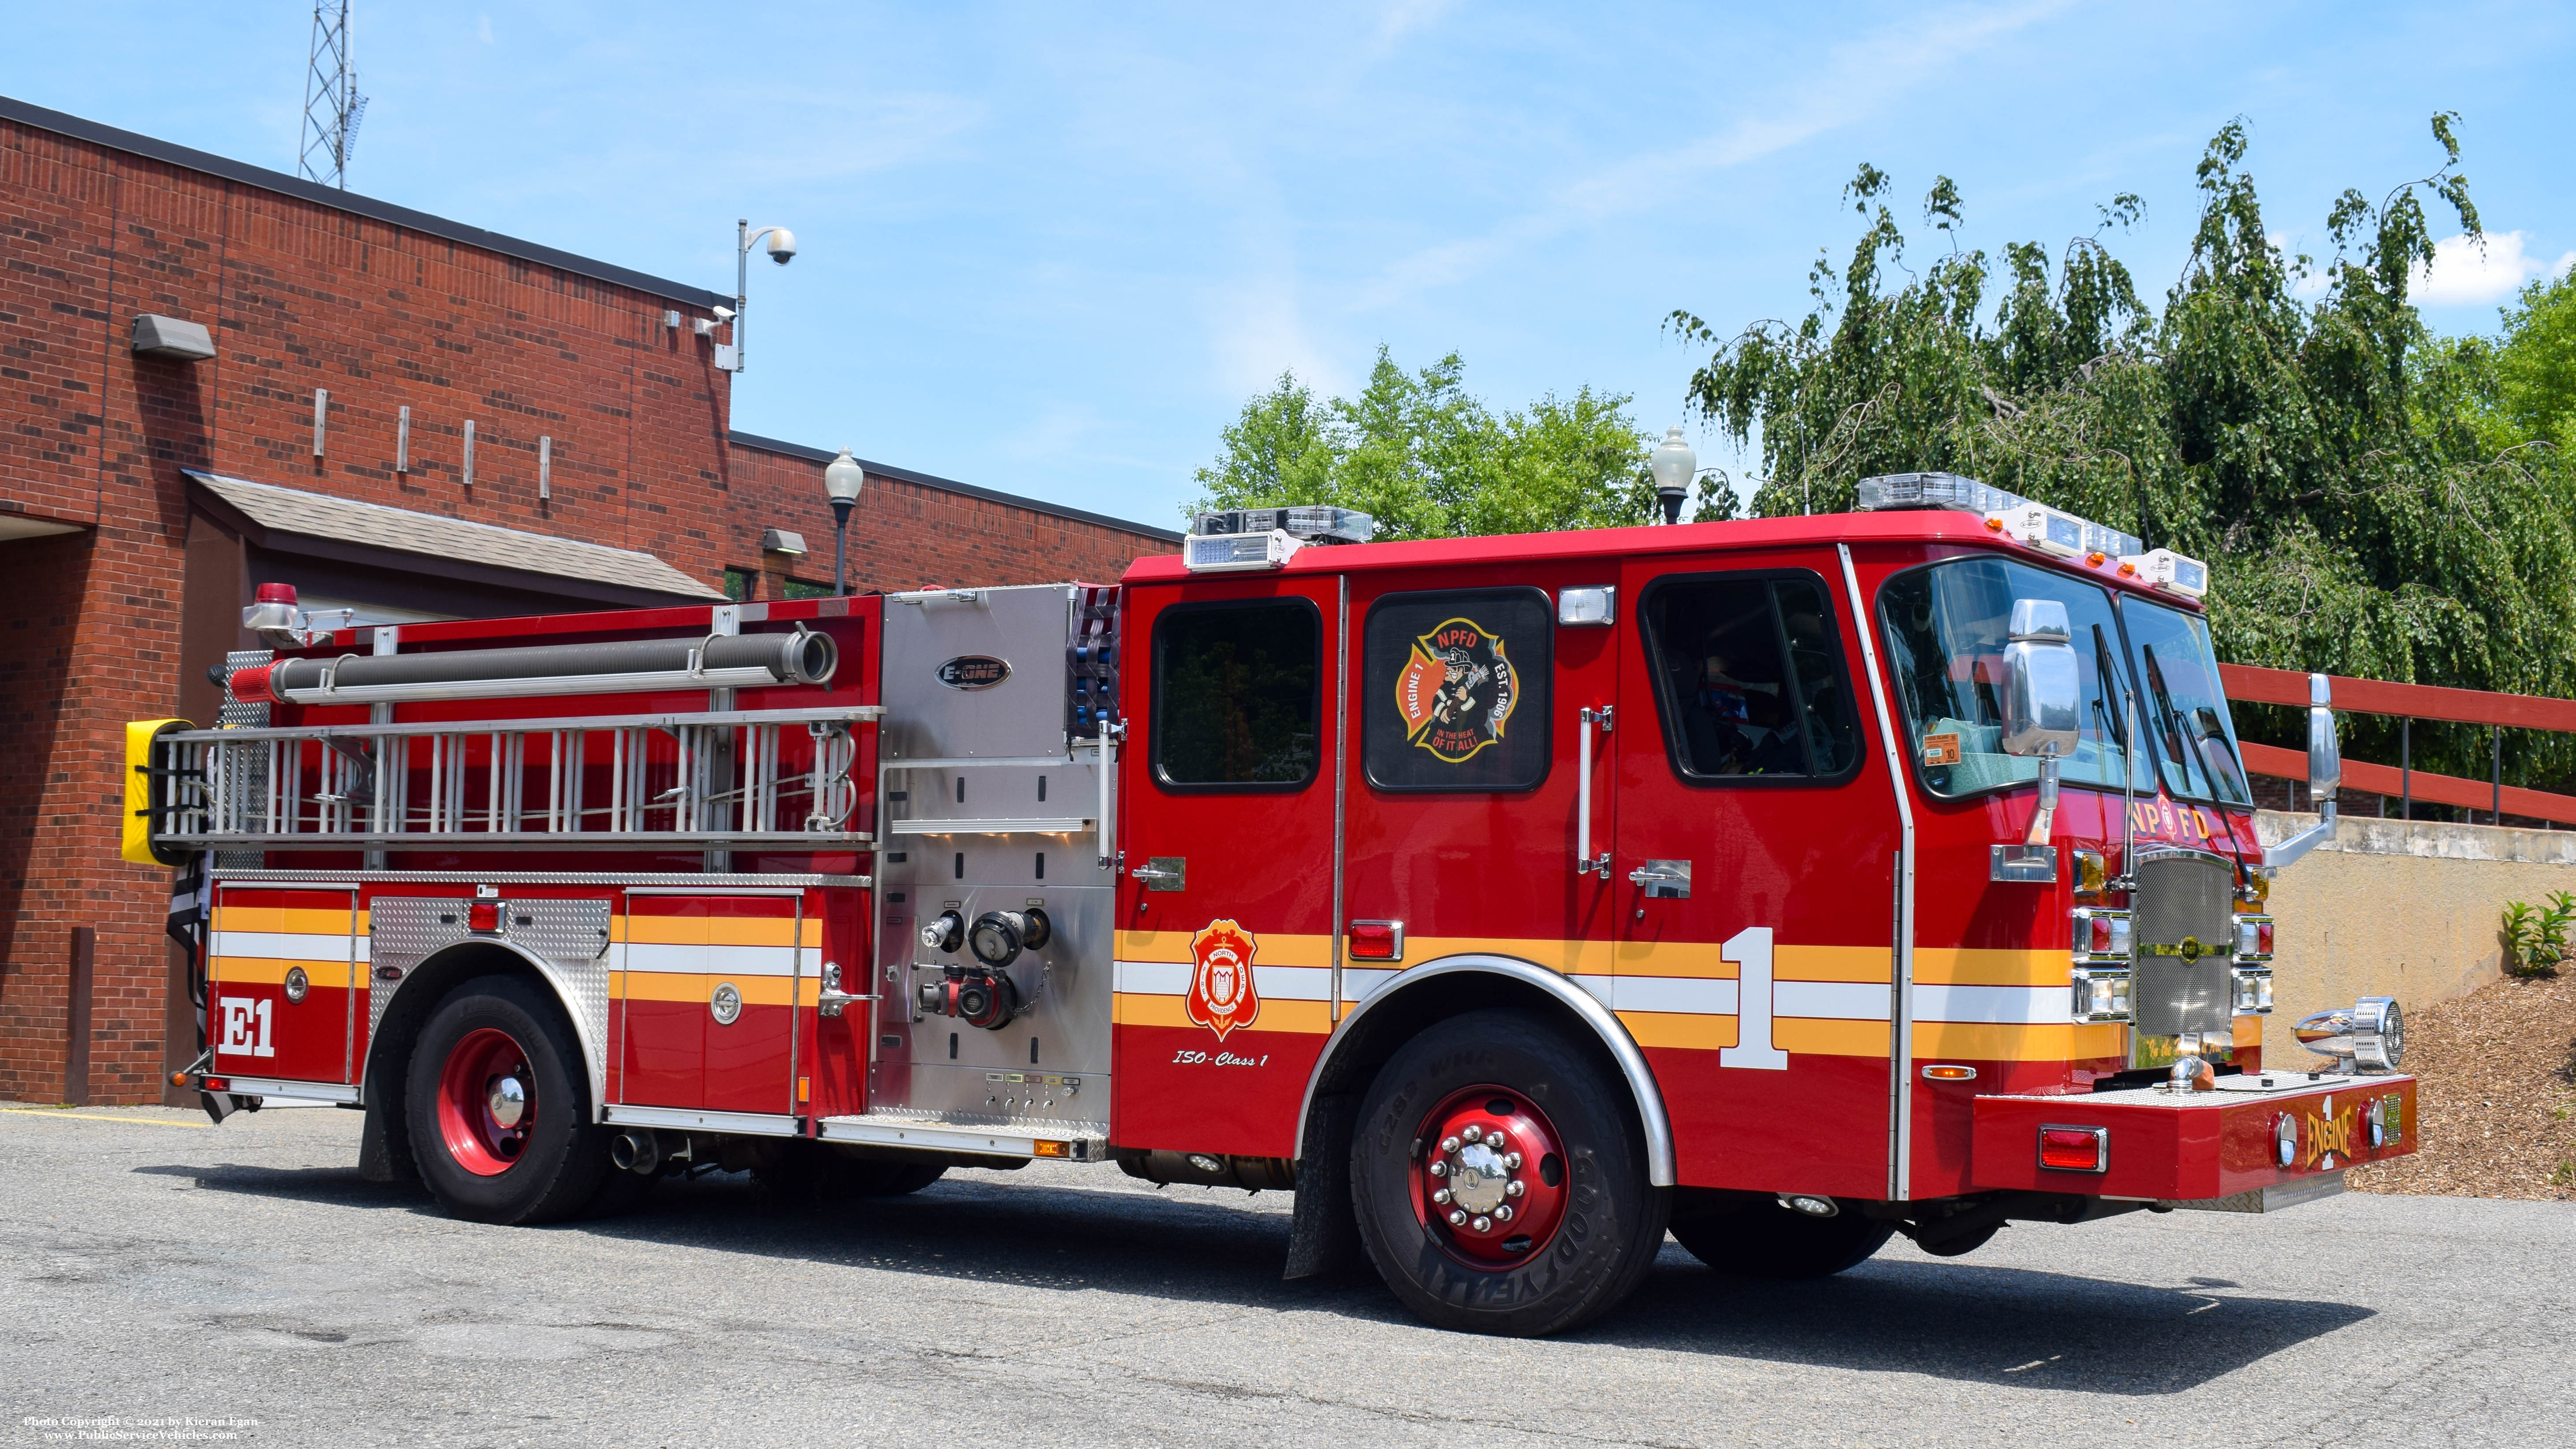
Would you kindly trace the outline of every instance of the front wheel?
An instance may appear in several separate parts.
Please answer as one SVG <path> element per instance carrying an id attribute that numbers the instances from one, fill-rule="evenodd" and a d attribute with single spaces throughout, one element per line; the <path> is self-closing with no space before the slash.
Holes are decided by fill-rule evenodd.
<path id="1" fill-rule="evenodd" d="M 1572 1328 L 1615 1306 L 1641 1282 L 1663 1240 L 1670 1193 L 1647 1183 L 1642 1138 L 1623 1079 L 1544 1020 L 1528 1013 L 1493 1009 L 1448 1019 L 1405 1044 L 1381 1069 L 1364 1099 L 1352 1149 L 1352 1192 L 1360 1233 L 1381 1276 L 1410 1310 L 1437 1327 L 1510 1336 L 1540 1336 Z"/>
<path id="2" fill-rule="evenodd" d="M 406 1114 L 413 1150 L 423 1181 L 452 1216 L 491 1223 L 531 1224 L 573 1216 L 591 1203 L 610 1167 L 603 1132 L 590 1123 L 580 1053 L 557 1005 L 520 977 L 486 976 L 463 983 L 435 1009 L 419 1038 L 409 1065 Z"/>

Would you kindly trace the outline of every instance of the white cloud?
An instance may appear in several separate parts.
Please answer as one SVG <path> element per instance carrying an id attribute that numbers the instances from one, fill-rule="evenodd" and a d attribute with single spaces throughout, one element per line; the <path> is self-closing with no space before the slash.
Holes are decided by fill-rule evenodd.
<path id="1" fill-rule="evenodd" d="M 1678 148 L 1628 158 L 1562 189 L 1538 209 L 1509 220 L 1485 235 L 1440 243 L 1395 262 L 1351 298 L 1352 309 L 1364 312 L 1409 299 L 1421 291 L 1462 280 L 1501 253 L 1569 230 L 1658 207 L 1704 174 L 1745 164 L 1883 111 L 1916 85 L 1933 78 L 1967 55 L 2065 10 L 2070 0 L 2031 0 L 2013 7 L 1953 7 L 1890 26 L 1833 49 L 1826 63 L 1786 95 L 1762 99 L 1761 112 Z"/>
<path id="2" fill-rule="evenodd" d="M 2464 234 L 2437 241 L 2431 266 L 2417 265 L 2409 285 L 2410 299 L 2420 305 L 2491 304 L 2505 299 L 2529 281 L 2542 275 L 2561 276 L 2576 266 L 2576 250 L 2549 262 L 2528 253 L 2529 234 L 2520 230 L 2473 237 Z"/>

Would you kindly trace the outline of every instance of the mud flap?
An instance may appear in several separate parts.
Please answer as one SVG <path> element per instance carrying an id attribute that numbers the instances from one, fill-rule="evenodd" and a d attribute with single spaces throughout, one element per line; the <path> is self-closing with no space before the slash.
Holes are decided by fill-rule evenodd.
<path id="1" fill-rule="evenodd" d="M 408 1130 L 400 1114 L 400 1097 L 383 1089 L 380 1078 L 368 1083 L 357 1169 L 362 1180 L 420 1188 L 422 1184 L 410 1147 Z"/>
<path id="2" fill-rule="evenodd" d="M 1306 1139 L 1308 1152 L 1298 1165 L 1291 1224 L 1291 1236 L 1283 1280 L 1293 1280 L 1358 1271 L 1368 1267 L 1351 1195 L 1349 1145 L 1359 1103 L 1354 1096 L 1327 1096 L 1315 1101 Z"/>

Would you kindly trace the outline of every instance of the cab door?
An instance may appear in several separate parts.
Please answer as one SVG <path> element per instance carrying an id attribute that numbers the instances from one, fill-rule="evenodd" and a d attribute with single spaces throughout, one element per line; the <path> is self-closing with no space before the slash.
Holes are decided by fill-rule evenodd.
<path id="1" fill-rule="evenodd" d="M 1682 1184 L 1881 1198 L 1889 1184 L 1888 1111 L 1897 817 L 1867 720 L 1865 677 L 1833 552 L 1806 550 L 1629 562 L 1621 580 L 1635 623 L 1620 630 L 1622 716 L 1614 733 L 1618 797 L 1612 883 L 1621 903 L 1614 1008 L 1648 1054 L 1671 1117 Z"/>
<path id="2" fill-rule="evenodd" d="M 1129 590 L 1121 790 L 1114 1013 L 1115 1137 L 1123 1146 L 1251 1156 L 1291 1156 L 1304 1085 L 1333 1023 L 1335 801 L 1341 745 L 1343 582 L 1337 574 L 1213 578 Z"/>

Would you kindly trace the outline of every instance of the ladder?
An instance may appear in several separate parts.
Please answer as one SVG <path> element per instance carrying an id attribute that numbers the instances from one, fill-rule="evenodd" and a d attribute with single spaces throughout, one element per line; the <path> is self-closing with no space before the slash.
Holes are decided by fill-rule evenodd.
<path id="1" fill-rule="evenodd" d="M 659 850 L 744 848 L 867 849 L 873 836 L 851 825 L 858 803 L 856 730 L 881 721 L 881 706 L 169 731 L 153 742 L 151 829 L 157 843 L 185 850 L 402 850 L 447 849 Z"/>

